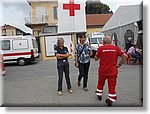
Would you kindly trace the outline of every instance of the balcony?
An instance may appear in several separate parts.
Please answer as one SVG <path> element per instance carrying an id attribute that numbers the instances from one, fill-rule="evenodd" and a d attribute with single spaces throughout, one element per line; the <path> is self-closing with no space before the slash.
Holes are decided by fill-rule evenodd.
<path id="1" fill-rule="evenodd" d="M 26 26 L 31 28 L 32 30 L 33 26 L 40 25 L 48 25 L 48 17 L 47 16 L 43 16 L 41 17 L 29 17 L 25 18 L 25 24 Z"/>

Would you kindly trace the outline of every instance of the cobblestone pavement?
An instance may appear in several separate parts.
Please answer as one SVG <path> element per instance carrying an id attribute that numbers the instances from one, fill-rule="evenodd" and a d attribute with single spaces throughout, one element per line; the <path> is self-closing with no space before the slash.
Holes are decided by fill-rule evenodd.
<path id="1" fill-rule="evenodd" d="M 67 90 L 66 85 L 65 79 L 64 77 L 63 86 L 63 96 L 58 96 L 57 93 L 57 75 L 56 62 L 55 60 L 45 61 L 40 61 L 39 63 L 35 64 L 25 65 L 27 66 L 7 65 L 6 68 L 6 76 L 3 77 L 4 87 L 3 91 L 4 101 L 3 106 L 79 106 L 77 107 L 84 106 L 106 107 L 105 100 L 107 97 L 107 82 L 105 85 L 103 97 L 102 101 L 98 101 L 97 97 L 95 94 L 95 92 L 97 84 L 97 80 L 98 78 L 97 73 L 99 62 L 92 59 L 91 60 L 88 83 L 89 92 L 85 92 L 82 87 L 83 86 L 79 87 L 77 85 L 77 81 L 78 71 L 74 66 L 74 61 L 75 60 L 71 59 L 69 60 L 70 64 L 70 75 L 71 81 L 73 88 L 73 94 L 69 94 Z M 115 108 L 116 106 L 123 107 L 140 107 L 144 105 L 141 101 L 143 88 L 142 89 L 143 82 L 142 78 L 143 74 L 142 69 L 143 67 L 140 65 L 126 65 L 126 64 L 119 68 L 118 82 L 117 85 L 117 90 L 118 100 L 112 104 Z"/>

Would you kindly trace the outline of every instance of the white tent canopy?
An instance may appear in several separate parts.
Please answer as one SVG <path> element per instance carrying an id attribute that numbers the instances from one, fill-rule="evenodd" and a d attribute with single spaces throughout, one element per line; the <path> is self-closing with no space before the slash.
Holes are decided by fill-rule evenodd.
<path id="1" fill-rule="evenodd" d="M 101 32 L 105 31 L 115 28 L 126 25 L 142 20 L 142 5 L 130 5 L 128 6 L 120 6 L 118 9 L 109 20 L 105 25 L 101 31 L 103 31 Z"/>

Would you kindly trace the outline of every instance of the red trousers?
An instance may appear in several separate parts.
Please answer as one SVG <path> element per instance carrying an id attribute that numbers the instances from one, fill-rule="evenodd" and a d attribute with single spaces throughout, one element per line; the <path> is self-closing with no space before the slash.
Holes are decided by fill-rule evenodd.
<path id="1" fill-rule="evenodd" d="M 113 102 L 116 101 L 117 98 L 116 93 L 116 86 L 117 76 L 101 76 L 100 74 L 97 87 L 96 94 L 98 96 L 102 96 L 103 90 L 104 85 L 107 78 L 108 88 L 108 99 Z"/>

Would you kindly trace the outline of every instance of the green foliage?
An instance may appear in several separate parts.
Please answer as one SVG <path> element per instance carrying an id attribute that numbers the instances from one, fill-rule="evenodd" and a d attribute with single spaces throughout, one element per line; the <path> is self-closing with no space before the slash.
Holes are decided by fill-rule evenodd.
<path id="1" fill-rule="evenodd" d="M 86 14 L 109 14 L 107 13 L 113 14 L 112 10 L 111 12 L 109 6 L 100 2 L 101 1 L 86 1 Z"/>

